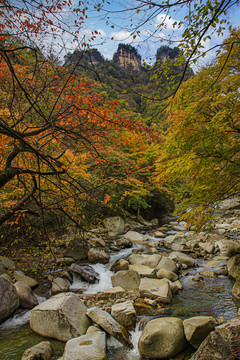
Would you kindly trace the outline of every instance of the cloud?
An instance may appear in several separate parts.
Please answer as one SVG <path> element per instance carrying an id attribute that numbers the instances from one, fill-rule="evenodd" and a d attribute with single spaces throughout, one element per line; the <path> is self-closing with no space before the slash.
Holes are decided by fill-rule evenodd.
<path id="1" fill-rule="evenodd" d="M 124 30 L 120 31 L 111 33 L 111 37 L 114 38 L 115 41 L 123 41 L 125 43 L 129 43 L 133 42 L 133 39 L 131 35 L 131 32 Z"/>
<path id="2" fill-rule="evenodd" d="M 183 30 L 183 25 L 181 21 L 173 19 L 173 18 L 167 15 L 163 14 L 158 14 L 156 19 L 155 26 L 165 28 L 163 29 L 170 30 Z"/>

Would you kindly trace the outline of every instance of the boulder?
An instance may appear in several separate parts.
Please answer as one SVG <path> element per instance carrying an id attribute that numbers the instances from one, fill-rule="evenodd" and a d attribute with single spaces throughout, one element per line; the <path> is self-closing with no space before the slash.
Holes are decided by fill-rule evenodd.
<path id="1" fill-rule="evenodd" d="M 128 257 L 128 261 L 133 265 L 134 264 L 143 265 L 147 266 L 151 268 L 156 268 L 159 263 L 160 259 L 161 261 L 162 256 L 158 254 L 149 255 L 143 254 L 133 254 Z"/>
<path id="2" fill-rule="evenodd" d="M 132 348 L 133 346 L 130 340 L 130 333 L 120 324 L 107 312 L 103 310 L 96 307 L 93 307 L 87 310 L 87 316 L 89 316 L 93 322 L 100 326 L 103 329 L 109 334 L 116 338 L 120 342 L 127 347 Z"/>
<path id="3" fill-rule="evenodd" d="M 81 266 L 76 264 L 72 264 L 69 269 L 72 272 L 77 274 L 81 276 L 82 279 L 90 283 L 95 283 L 99 281 L 99 275 L 91 266 L 87 265 L 83 265 Z"/>
<path id="4" fill-rule="evenodd" d="M 91 236 L 88 240 L 88 241 L 91 246 L 91 247 L 98 248 L 104 248 L 106 246 L 105 241 L 101 238 L 96 236 L 92 236 L 91 234 Z"/>
<path id="5" fill-rule="evenodd" d="M 167 303 L 171 302 L 172 298 L 172 293 L 169 282 L 165 279 L 156 279 L 142 278 L 140 282 L 139 290 L 140 292 L 140 296 L 143 297 L 147 297 L 151 299 L 155 299 L 158 302 L 163 303 Z"/>
<path id="6" fill-rule="evenodd" d="M 28 285 L 32 288 L 36 287 L 38 284 L 38 282 L 34 279 L 30 277 L 23 274 L 20 274 L 16 273 L 15 272 L 14 277 L 16 281 L 21 281 L 22 283 L 26 283 Z"/>
<path id="7" fill-rule="evenodd" d="M 6 278 L 3 276 L 2 278 L 0 275 L 0 323 L 1 323 L 6 319 L 19 307 L 20 303 L 19 296 L 16 289 L 12 283 Z"/>
<path id="8" fill-rule="evenodd" d="M 48 341 L 44 341 L 24 351 L 23 355 L 21 359 L 22 360 L 50 360 L 52 357 L 53 353 L 53 349 L 51 343 Z"/>
<path id="9" fill-rule="evenodd" d="M 102 331 L 98 331 L 91 334 L 83 335 L 79 337 L 69 340 L 66 344 L 62 360 L 107 360 L 106 353 L 106 334 Z"/>
<path id="10" fill-rule="evenodd" d="M 132 247 L 133 244 L 132 243 L 129 239 L 122 237 L 116 240 L 116 245 L 120 247 L 121 248 L 128 248 Z"/>
<path id="11" fill-rule="evenodd" d="M 88 254 L 89 246 L 88 242 L 84 239 L 80 237 L 77 237 L 72 240 L 71 240 L 66 249 L 65 252 L 64 256 L 69 257 L 75 260 L 76 261 L 80 260 L 87 259 Z"/>
<path id="12" fill-rule="evenodd" d="M 236 299 L 240 300 L 240 277 L 239 277 L 234 284 L 232 290 L 232 294 Z"/>
<path id="13" fill-rule="evenodd" d="M 85 334 L 87 329 L 92 323 L 86 315 L 87 308 L 79 296 L 73 293 L 62 293 L 52 297 L 31 310 L 30 315 L 30 326 L 33 331 L 40 335 L 47 337 L 54 338 L 61 341 L 67 341 L 72 338 Z"/>
<path id="14" fill-rule="evenodd" d="M 119 286 L 123 288 L 125 290 L 135 290 L 139 288 L 140 280 L 140 275 L 135 271 L 131 270 L 128 270 L 124 271 L 119 271 L 111 276 L 111 279 L 113 287 Z"/>
<path id="15" fill-rule="evenodd" d="M 236 278 L 240 277 L 240 254 L 238 255 L 236 255 L 230 258 L 227 263 L 227 269 L 229 278 L 234 279 L 238 279 Z"/>
<path id="16" fill-rule="evenodd" d="M 186 345 L 186 343 L 182 321 L 182 320 L 177 318 L 171 317 L 163 317 L 165 318 L 160 318 L 149 321 L 144 328 L 142 333 L 140 337 L 138 345 L 139 353 L 142 357 L 150 359 L 168 359 L 174 357 L 184 349 Z"/>
<path id="17" fill-rule="evenodd" d="M 165 234 L 161 231 L 155 230 L 157 231 L 152 231 L 150 234 L 150 236 L 155 237 L 164 238 L 165 236 Z"/>
<path id="18" fill-rule="evenodd" d="M 4 257 L 0 256 L 0 275 L 5 274 L 10 270 L 13 270 L 15 267 L 15 265 L 13 261 L 6 257 Z"/>
<path id="19" fill-rule="evenodd" d="M 66 292 L 68 291 L 70 286 L 69 282 L 65 279 L 60 277 L 53 279 L 52 284 L 52 286 L 51 290 L 53 295 L 55 295 L 59 293 Z"/>
<path id="20" fill-rule="evenodd" d="M 129 266 L 129 262 L 123 259 L 118 259 L 118 261 L 117 259 L 111 267 L 110 270 L 114 272 L 125 270 L 128 270 Z"/>
<path id="21" fill-rule="evenodd" d="M 214 272 L 210 270 L 206 270 L 198 274 L 201 276 L 207 278 L 217 278 L 217 274 Z"/>
<path id="22" fill-rule="evenodd" d="M 124 233 L 124 229 L 125 225 L 124 221 L 121 217 L 117 216 L 113 217 L 109 217 L 104 219 L 104 224 L 108 231 L 109 236 L 116 236 L 121 234 Z"/>
<path id="23" fill-rule="evenodd" d="M 156 278 L 156 273 L 155 269 L 151 268 L 147 266 L 143 265 L 134 264 L 129 266 L 129 270 L 133 270 L 137 272 L 140 276 L 141 278 L 144 277 L 152 278 Z"/>
<path id="24" fill-rule="evenodd" d="M 209 254 L 213 254 L 214 250 L 214 244 L 210 243 L 199 242 L 199 244 L 198 244 L 200 249 L 204 250 L 205 252 Z"/>
<path id="25" fill-rule="evenodd" d="M 125 235 L 124 233 L 124 238 L 128 239 L 129 240 L 133 243 L 137 243 L 140 242 L 140 243 L 147 240 L 149 236 L 143 235 L 142 234 L 135 231 L 128 231 Z"/>
<path id="26" fill-rule="evenodd" d="M 183 233 L 179 233 L 181 234 L 171 235 L 167 236 L 164 240 L 164 246 L 168 249 L 170 249 L 176 251 L 182 251 L 186 245 L 186 240 Z"/>
<path id="27" fill-rule="evenodd" d="M 111 313 L 112 317 L 116 320 L 127 329 L 129 330 L 133 330 L 135 329 L 136 319 L 137 315 L 134 307 L 132 301 L 125 301 L 125 302 L 114 304 L 111 309 Z"/>
<path id="28" fill-rule="evenodd" d="M 196 352 L 191 358 L 191 360 L 200 360 L 204 359 L 209 360 L 221 360 L 232 359 L 236 360 L 240 358 L 240 320 L 236 319 L 235 321 L 231 321 L 216 327 L 214 331 L 212 331 L 202 343 Z"/>
<path id="29" fill-rule="evenodd" d="M 20 306 L 24 309 L 31 309 L 38 305 L 38 301 L 37 297 L 33 294 L 31 287 L 27 284 L 21 281 L 17 281 L 14 285 L 17 291 L 20 301 Z"/>
<path id="30" fill-rule="evenodd" d="M 108 254 L 103 250 L 101 250 L 97 248 L 91 248 L 88 252 L 88 260 L 92 263 L 94 264 L 97 263 L 107 264 L 108 263 L 110 259 L 110 255 Z"/>
<path id="31" fill-rule="evenodd" d="M 240 243 L 232 240 L 228 240 L 222 239 L 224 240 L 217 241 L 216 244 L 218 247 L 220 251 L 220 255 L 222 256 L 226 256 L 230 257 L 236 255 L 236 254 L 240 254 Z"/>
<path id="32" fill-rule="evenodd" d="M 239 198 L 233 198 L 231 199 L 226 199 L 221 201 L 218 206 L 219 206 L 219 208 L 223 210 L 238 209 L 240 206 L 240 202 Z"/>
<path id="33" fill-rule="evenodd" d="M 117 286 L 119 287 L 114 287 L 103 291 L 98 294 L 98 298 L 101 299 L 118 299 L 124 297 L 126 295 L 126 291 L 121 287 Z"/>
<path id="34" fill-rule="evenodd" d="M 162 279 L 164 278 L 168 279 L 173 282 L 178 280 L 178 275 L 175 273 L 170 271 L 163 268 L 161 269 L 157 272 L 157 277 L 158 279 Z"/>
<path id="35" fill-rule="evenodd" d="M 218 322 L 211 316 L 196 316 L 191 318 L 190 318 L 183 321 L 184 330 L 186 338 L 191 344 L 193 347 L 198 348 L 202 342 L 208 335 L 218 324 Z"/>
<path id="36" fill-rule="evenodd" d="M 165 256 L 162 256 L 161 259 L 156 267 L 156 271 L 158 271 L 163 268 L 169 271 L 176 273 L 178 273 L 178 269 L 175 262 L 171 259 Z"/>
<path id="37" fill-rule="evenodd" d="M 169 258 L 181 264 L 185 264 L 186 266 L 191 267 L 195 266 L 195 262 L 193 258 L 192 258 L 186 254 L 181 252 L 175 251 L 171 253 L 170 252 Z"/>

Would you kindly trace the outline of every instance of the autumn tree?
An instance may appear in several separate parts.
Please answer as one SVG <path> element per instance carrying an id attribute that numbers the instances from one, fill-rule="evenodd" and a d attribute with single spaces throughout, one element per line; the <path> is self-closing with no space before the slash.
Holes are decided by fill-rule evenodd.
<path id="1" fill-rule="evenodd" d="M 210 65 L 201 70 L 198 75 L 183 84 L 182 88 L 170 102 L 168 109 L 168 115 L 169 127 L 167 131 L 165 148 L 157 162 L 158 182 L 169 182 L 177 195 L 178 209 L 184 211 L 189 207 L 193 208 L 188 213 L 188 219 L 201 219 L 196 214 L 208 215 L 202 210 L 215 206 L 217 201 L 232 196 L 239 195 L 240 159 L 240 123 L 239 119 L 240 103 L 239 89 L 240 73 L 239 63 L 240 49 L 240 30 L 235 30 L 223 44 L 223 51 Z"/>

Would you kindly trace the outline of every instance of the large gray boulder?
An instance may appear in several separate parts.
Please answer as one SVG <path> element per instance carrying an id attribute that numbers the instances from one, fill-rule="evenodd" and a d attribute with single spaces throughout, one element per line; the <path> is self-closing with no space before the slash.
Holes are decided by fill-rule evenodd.
<path id="1" fill-rule="evenodd" d="M 93 333 L 85 335 L 69 340 L 66 344 L 62 360 L 107 360 L 106 353 L 106 334 L 101 331 L 97 331 Z"/>
<path id="2" fill-rule="evenodd" d="M 135 328 L 136 320 L 137 315 L 134 307 L 132 301 L 127 301 L 119 303 L 113 305 L 111 309 L 111 313 L 112 317 L 116 320 L 127 329 L 132 330 L 136 329 Z"/>
<path id="3" fill-rule="evenodd" d="M 227 269 L 229 278 L 234 279 L 238 279 L 236 278 L 240 277 L 240 254 L 238 255 L 236 255 L 230 258 L 227 263 Z"/>
<path id="4" fill-rule="evenodd" d="M 126 290 L 135 290 L 139 288 L 140 280 L 140 275 L 135 271 L 131 270 L 128 270 L 124 271 L 119 271 L 111 276 L 111 279 L 113 287 L 119 287 L 119 286 Z"/>
<path id="5" fill-rule="evenodd" d="M 96 307 L 93 307 L 87 310 L 87 316 L 89 316 L 93 322 L 100 326 L 103 329 L 109 334 L 116 338 L 118 340 L 124 345 L 130 348 L 134 347 L 133 346 L 130 340 L 130 333 L 120 324 L 107 312 L 101 309 Z"/>
<path id="6" fill-rule="evenodd" d="M 97 263 L 107 264 L 108 263 L 110 259 L 110 255 L 105 252 L 105 251 L 98 248 L 91 248 L 88 252 L 88 260 L 92 263 L 94 264 Z"/>
<path id="7" fill-rule="evenodd" d="M 12 283 L 6 278 L 4 276 L 0 277 L 0 323 L 1 323 L 6 319 L 19 307 L 20 303 L 19 296 L 16 289 Z"/>
<path id="8" fill-rule="evenodd" d="M 121 234 L 124 233 L 125 222 L 124 221 L 120 216 L 117 216 L 113 217 L 109 217 L 104 219 L 104 224 L 108 231 L 109 236 L 116 236 Z"/>
<path id="9" fill-rule="evenodd" d="M 159 263 L 160 259 L 161 261 L 162 256 L 158 254 L 149 255 L 143 254 L 133 254 L 128 257 L 128 261 L 133 265 L 135 264 L 138 265 L 142 265 L 147 266 L 151 268 L 156 268 Z"/>
<path id="10" fill-rule="evenodd" d="M 170 249 L 174 251 L 182 251 L 186 245 L 186 240 L 184 236 L 184 234 L 177 234 L 175 235 L 171 235 L 167 236 L 164 240 L 164 246 L 168 249 Z"/>
<path id="11" fill-rule="evenodd" d="M 137 272 L 140 276 L 141 278 L 143 277 L 156 278 L 156 272 L 154 268 L 151 268 L 147 266 L 143 265 L 134 264 L 129 266 L 129 270 L 133 270 Z"/>
<path id="12" fill-rule="evenodd" d="M 77 237 L 72 240 L 71 240 L 66 249 L 65 252 L 64 256 L 69 257 L 75 260 L 76 261 L 80 260 L 87 259 L 88 254 L 89 246 L 88 242 L 84 239 L 80 237 Z"/>
<path id="13" fill-rule="evenodd" d="M 38 300 L 37 298 L 32 291 L 31 287 L 27 284 L 21 281 L 17 281 L 14 285 L 16 289 L 19 296 L 20 302 L 20 306 L 24 309 L 31 309 L 38 305 Z"/>
<path id="14" fill-rule="evenodd" d="M 178 280 L 178 275 L 175 273 L 171 271 L 167 270 L 163 268 L 161 269 L 157 272 L 157 277 L 158 279 L 162 279 L 164 278 L 168 279 L 173 282 Z"/>
<path id="15" fill-rule="evenodd" d="M 4 257 L 0 256 L 0 275 L 8 273 L 9 270 L 13 270 L 15 267 L 15 265 L 13 261 L 6 257 Z"/>
<path id="16" fill-rule="evenodd" d="M 167 303 L 171 302 L 172 298 L 172 293 L 170 285 L 168 280 L 164 279 L 158 279 L 142 278 L 140 282 L 139 290 L 140 292 L 140 296 L 142 297 L 146 297 L 151 299 L 155 299 L 157 302 L 162 303 Z"/>
<path id="17" fill-rule="evenodd" d="M 59 277 L 52 280 L 52 286 L 51 290 L 53 295 L 55 295 L 59 293 L 66 292 L 69 290 L 70 284 L 66 279 Z"/>
<path id="18" fill-rule="evenodd" d="M 124 233 L 124 237 L 134 243 L 136 243 L 140 242 L 140 243 L 147 240 L 149 236 L 143 235 L 142 234 L 135 231 L 130 231 L 132 230 L 128 231 L 125 235 Z"/>
<path id="19" fill-rule="evenodd" d="M 234 284 L 232 290 L 232 294 L 236 299 L 240 300 L 240 277 L 239 277 Z"/>
<path id="20" fill-rule="evenodd" d="M 67 341 L 72 338 L 77 337 L 86 333 L 87 329 L 92 323 L 86 315 L 87 308 L 79 296 L 73 293 L 62 293 L 57 295 L 56 295 L 31 310 L 30 315 L 30 326 L 33 331 L 40 335 L 47 337 L 54 338 L 61 341 Z"/>
<path id="21" fill-rule="evenodd" d="M 32 288 L 36 287 L 38 285 L 38 281 L 37 281 L 34 279 L 30 277 L 20 273 L 16 272 L 15 271 L 14 277 L 16 281 L 20 281 L 27 284 L 28 285 Z"/>
<path id="22" fill-rule="evenodd" d="M 174 251 L 170 253 L 169 258 L 173 260 L 178 263 L 188 265 L 186 266 L 191 267 L 195 266 L 195 262 L 193 258 L 192 258 L 188 255 L 184 253 L 178 251 Z"/>
<path id="23" fill-rule="evenodd" d="M 216 327 L 214 331 L 212 331 L 202 343 L 195 354 L 192 356 L 191 360 L 200 360 L 204 359 L 209 360 L 221 360 L 232 359 L 236 360 L 240 358 L 240 319 L 234 320 Z"/>
<path id="24" fill-rule="evenodd" d="M 99 274 L 89 265 L 80 265 L 73 263 L 75 264 L 71 264 L 70 268 L 68 269 L 72 272 L 77 274 L 84 280 L 90 283 L 95 283 L 99 281 Z"/>
<path id="25" fill-rule="evenodd" d="M 191 344 L 193 347 L 198 348 L 202 342 L 208 335 L 218 324 L 218 322 L 211 316 L 197 316 L 184 320 L 183 322 L 184 330 L 186 338 Z"/>
<path id="26" fill-rule="evenodd" d="M 156 271 L 159 271 L 161 269 L 165 269 L 172 272 L 177 273 L 178 273 L 178 269 L 175 262 L 171 259 L 165 256 L 162 256 L 161 259 L 156 267 Z"/>
<path id="27" fill-rule="evenodd" d="M 226 256 L 230 257 L 236 255 L 236 254 L 240 254 L 240 243 L 237 242 L 232 240 L 222 239 L 216 243 L 220 251 L 220 255 L 225 256 Z"/>
<path id="28" fill-rule="evenodd" d="M 51 343 L 47 341 L 44 341 L 28 349 L 24 352 L 22 357 L 21 360 L 50 360 L 52 357 L 53 353 L 53 349 Z"/>
<path id="29" fill-rule="evenodd" d="M 182 320 L 177 318 L 171 317 L 161 318 L 152 320 L 145 326 L 139 340 L 138 347 L 140 355 L 145 358 L 152 359 L 167 359 L 171 358 L 175 356 L 185 348 L 186 344 Z"/>

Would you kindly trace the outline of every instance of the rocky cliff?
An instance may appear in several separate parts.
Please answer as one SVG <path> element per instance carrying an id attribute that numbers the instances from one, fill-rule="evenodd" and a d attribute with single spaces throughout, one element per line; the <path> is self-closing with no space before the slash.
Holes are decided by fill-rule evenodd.
<path id="1" fill-rule="evenodd" d="M 124 44 L 119 44 L 117 52 L 114 54 L 113 59 L 114 63 L 122 70 L 127 72 L 132 71 L 136 72 L 140 72 L 142 67 L 141 66 L 141 57 L 133 46 Z"/>

